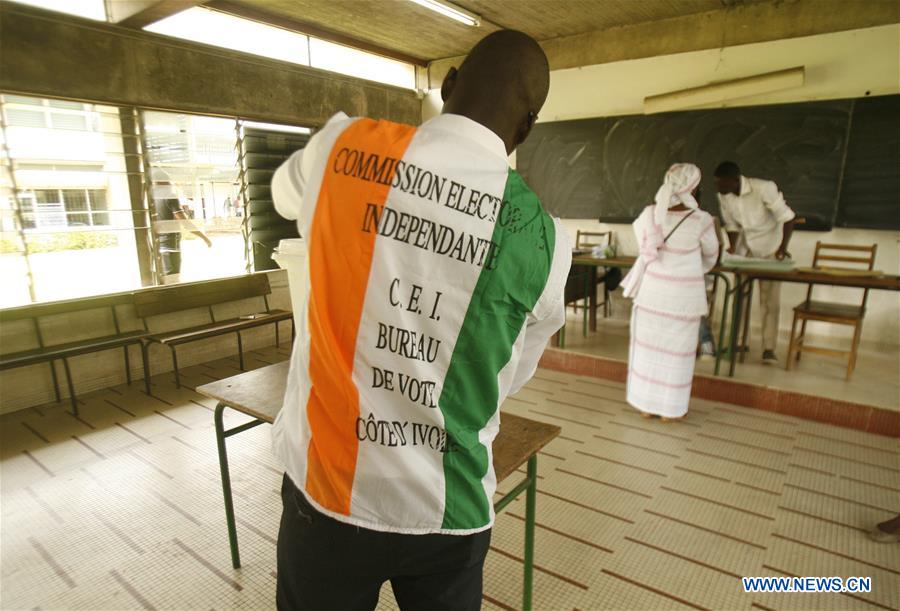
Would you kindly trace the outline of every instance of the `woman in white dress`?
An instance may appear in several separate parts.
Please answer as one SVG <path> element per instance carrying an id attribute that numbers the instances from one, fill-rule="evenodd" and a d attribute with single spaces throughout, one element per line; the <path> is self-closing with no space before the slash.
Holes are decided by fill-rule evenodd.
<path id="1" fill-rule="evenodd" d="M 646 417 L 659 416 L 665 421 L 683 417 L 688 410 L 701 317 L 708 312 L 704 276 L 717 262 L 719 247 L 713 217 L 698 208 L 697 198 L 701 174 L 695 164 L 674 164 L 666 174 L 664 182 L 655 197 L 655 205 L 647 207 L 633 224 L 640 250 L 637 262 L 623 282 L 625 296 L 634 298 L 631 320 L 627 401 Z"/>

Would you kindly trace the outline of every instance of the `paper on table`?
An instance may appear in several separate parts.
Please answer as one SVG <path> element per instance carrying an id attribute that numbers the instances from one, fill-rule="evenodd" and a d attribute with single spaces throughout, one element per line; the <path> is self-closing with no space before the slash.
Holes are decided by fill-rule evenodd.
<path id="1" fill-rule="evenodd" d="M 727 253 L 723 253 L 722 258 L 722 265 L 725 267 L 737 267 L 763 269 L 788 271 L 794 269 L 795 265 L 792 259 L 785 259 L 781 260 L 750 257 Z"/>

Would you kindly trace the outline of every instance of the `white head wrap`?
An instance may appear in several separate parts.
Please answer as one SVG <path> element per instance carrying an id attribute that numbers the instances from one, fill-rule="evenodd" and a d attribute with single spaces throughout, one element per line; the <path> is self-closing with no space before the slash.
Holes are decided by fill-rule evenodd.
<path id="1" fill-rule="evenodd" d="M 687 163 L 678 163 L 671 166 L 667 172 L 662 185 L 657 192 L 655 198 L 656 204 L 654 214 L 655 223 L 661 227 L 665 219 L 668 209 L 681 203 L 692 209 L 698 208 L 698 203 L 692 193 L 699 184 L 701 179 L 700 169 L 695 165 Z"/>

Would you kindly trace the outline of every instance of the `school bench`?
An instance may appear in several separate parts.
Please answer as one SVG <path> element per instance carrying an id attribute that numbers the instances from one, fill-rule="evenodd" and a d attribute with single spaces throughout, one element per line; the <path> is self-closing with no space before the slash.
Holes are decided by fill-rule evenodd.
<path id="1" fill-rule="evenodd" d="M 264 273 L 206 282 L 168 286 L 134 293 L 133 297 L 136 314 L 143 320 L 146 331 L 142 339 L 145 385 L 146 393 L 151 395 L 149 350 L 153 344 L 168 347 L 171 352 L 176 386 L 180 388 L 180 380 L 176 348 L 185 344 L 232 334 L 236 336 L 241 371 L 245 368 L 243 350 L 242 332 L 251 329 L 271 324 L 275 325 L 276 344 L 280 343 L 278 323 L 294 319 L 291 311 L 270 308 L 268 298 L 271 291 L 268 275 Z M 203 324 L 172 330 L 155 332 L 151 330 L 150 320 L 156 317 L 199 308 L 206 308 L 209 321 Z M 251 298 L 261 298 L 264 309 L 248 315 L 217 320 L 213 306 Z"/>
<path id="2" fill-rule="evenodd" d="M 0 310 L 0 324 L 27 319 L 31 321 L 36 347 L 26 350 L 0 355 L 0 371 L 41 364 L 49 364 L 57 403 L 61 400 L 59 384 L 55 366 L 55 361 L 62 361 L 74 416 L 79 414 L 74 382 L 68 359 L 91 353 L 122 348 L 127 382 L 131 383 L 129 347 L 133 345 L 141 346 L 148 333 L 144 330 L 122 331 L 116 306 L 131 306 L 132 294 L 107 296 L 30 305 L 22 307 Z M 52 343 L 41 323 L 51 317 L 90 310 L 106 310 L 114 333 L 104 332 L 100 335 L 61 343 Z"/>
<path id="3" fill-rule="evenodd" d="M 241 567 L 226 445 L 225 439 L 265 423 L 273 423 L 282 407 L 290 362 L 285 361 L 197 387 L 197 392 L 217 401 L 214 419 L 232 564 L 236 570 Z M 521 494 L 526 493 L 525 505 L 523 611 L 530 611 L 532 606 L 537 480 L 537 453 L 561 433 L 559 426 L 527 419 L 503 412 L 501 416 L 499 433 L 493 444 L 493 464 L 497 482 L 501 482 L 526 464 L 526 477 L 494 503 L 495 512 L 500 512 Z M 226 407 L 252 417 L 249 421 L 229 429 L 224 429 L 223 414 Z"/>

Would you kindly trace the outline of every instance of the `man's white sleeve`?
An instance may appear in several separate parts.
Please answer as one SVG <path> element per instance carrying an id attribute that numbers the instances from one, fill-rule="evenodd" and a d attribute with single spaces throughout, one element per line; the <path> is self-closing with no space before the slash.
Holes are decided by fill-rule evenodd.
<path id="1" fill-rule="evenodd" d="M 785 223 L 795 218 L 795 213 L 786 203 L 784 196 L 775 183 L 771 181 L 761 181 L 758 185 L 764 203 L 778 223 Z"/>
<path id="2" fill-rule="evenodd" d="M 287 219 L 297 221 L 301 235 L 305 235 L 307 228 L 302 226 L 305 217 L 310 216 L 301 214 L 304 204 L 304 199 L 309 190 L 309 181 L 314 178 L 316 163 L 322 155 L 328 155 L 336 137 L 352 120 L 340 111 L 330 119 L 309 141 L 304 149 L 295 152 L 277 169 L 273 176 L 271 187 L 274 206 L 278 214 Z"/>
<path id="3" fill-rule="evenodd" d="M 551 336 L 565 324 L 564 290 L 572 260 L 571 245 L 567 234 L 558 219 L 553 219 L 556 227 L 554 254 L 546 286 L 533 312 L 528 318 L 524 332 L 523 349 L 511 385 L 510 394 L 515 394 L 529 381 L 536 371 L 538 363 Z"/>
<path id="4" fill-rule="evenodd" d="M 279 215 L 287 219 L 296 221 L 299 217 L 306 185 L 308 173 L 304 173 L 304 157 L 309 161 L 313 155 L 304 155 L 305 148 L 292 154 L 274 173 L 271 186 L 273 202 L 276 210 Z"/>

